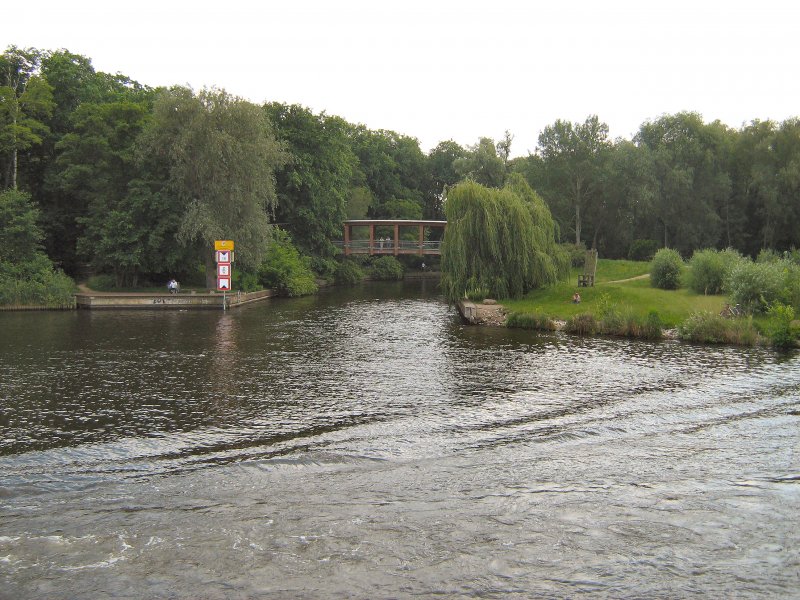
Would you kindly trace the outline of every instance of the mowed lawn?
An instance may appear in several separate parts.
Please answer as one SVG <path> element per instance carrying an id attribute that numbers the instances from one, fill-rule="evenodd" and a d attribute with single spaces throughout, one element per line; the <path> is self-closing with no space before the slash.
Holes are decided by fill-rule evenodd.
<path id="1" fill-rule="evenodd" d="M 574 315 L 587 312 L 599 317 L 603 305 L 611 304 L 623 310 L 630 310 L 643 317 L 655 310 L 666 327 L 675 327 L 695 312 L 706 311 L 718 313 L 723 309 L 726 302 L 726 296 L 709 296 L 699 295 L 684 288 L 677 290 L 662 290 L 651 287 L 649 277 L 633 279 L 649 273 L 650 263 L 646 262 L 600 259 L 598 263 L 595 287 L 577 287 L 577 278 L 583 269 L 573 269 L 569 281 L 531 292 L 522 299 L 517 300 L 505 299 L 500 302 L 511 312 L 542 314 L 554 318 L 566 320 Z M 575 304 L 570 300 L 577 290 L 582 300 L 580 304 Z"/>

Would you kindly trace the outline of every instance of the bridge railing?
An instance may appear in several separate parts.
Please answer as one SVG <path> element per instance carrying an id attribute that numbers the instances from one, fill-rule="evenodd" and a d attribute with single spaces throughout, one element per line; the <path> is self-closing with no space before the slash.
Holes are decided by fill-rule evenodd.
<path id="1" fill-rule="evenodd" d="M 335 246 L 348 250 L 349 248 L 349 253 L 362 254 L 394 254 L 396 249 L 398 253 L 407 254 L 440 254 L 441 248 L 441 240 L 419 242 L 415 240 L 399 240 L 396 248 L 394 240 L 385 241 L 373 240 L 371 244 L 369 240 L 350 240 L 347 245 L 341 240 L 333 242 Z"/>

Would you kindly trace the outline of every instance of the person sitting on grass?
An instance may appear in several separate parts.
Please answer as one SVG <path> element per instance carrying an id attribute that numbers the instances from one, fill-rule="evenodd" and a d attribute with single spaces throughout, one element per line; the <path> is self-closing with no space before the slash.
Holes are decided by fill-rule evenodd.
<path id="1" fill-rule="evenodd" d="M 581 298 L 578 292 L 575 292 L 575 293 L 572 298 L 572 303 L 577 304 L 578 304 L 581 302 Z"/>

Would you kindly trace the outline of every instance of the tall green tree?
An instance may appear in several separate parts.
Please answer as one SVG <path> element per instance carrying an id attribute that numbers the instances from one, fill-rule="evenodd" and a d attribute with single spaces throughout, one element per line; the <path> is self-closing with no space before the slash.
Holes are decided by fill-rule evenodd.
<path id="1" fill-rule="evenodd" d="M 604 164 L 596 199 L 589 207 L 586 214 L 589 236 L 585 239 L 591 239 L 591 246 L 598 249 L 602 256 L 619 258 L 626 257 L 633 241 L 647 236 L 654 228 L 652 209 L 655 188 L 649 156 L 628 140 L 618 140 L 609 147 Z"/>
<path id="2" fill-rule="evenodd" d="M 59 154 L 70 148 L 70 154 L 81 163 L 80 152 L 76 152 L 75 134 L 89 136 L 86 149 L 103 136 L 90 127 L 91 120 L 107 123 L 109 128 L 118 130 L 111 145 L 119 151 L 121 125 L 110 125 L 112 115 L 123 116 L 125 111 L 113 110 L 102 116 L 98 107 L 105 105 L 141 105 L 147 113 L 151 111 L 154 91 L 119 73 L 111 75 L 95 71 L 89 58 L 63 50 L 42 52 L 41 71 L 53 88 L 54 110 L 47 122 L 49 134 L 41 145 L 33 150 L 36 154 L 25 174 L 32 193 L 43 210 L 43 226 L 46 232 L 46 247 L 48 254 L 67 271 L 76 274 L 87 265 L 86 254 L 78 251 L 78 240 L 83 235 L 84 227 L 79 220 L 87 218 L 90 208 L 87 203 L 91 192 L 82 190 L 71 177 L 65 178 L 65 166 L 71 159 L 60 159 Z M 111 178 L 117 181 L 130 174 L 129 168 Z M 92 120 L 87 114 L 78 112 L 91 105 Z M 86 166 L 90 168 L 104 169 L 104 162 Z M 61 144 L 66 136 L 73 136 L 66 144 Z M 126 135 L 131 140 L 135 135 Z"/>
<path id="3" fill-rule="evenodd" d="M 52 113 L 53 107 L 52 88 L 40 73 L 40 53 L 34 49 L 21 49 L 11 45 L 0 57 L 0 157 L 3 163 L 3 187 L 17 188 L 17 180 L 19 153 L 41 143 L 48 130 L 44 120 Z"/>
<path id="4" fill-rule="evenodd" d="M 369 215 L 374 218 L 389 217 L 383 204 L 392 201 L 410 201 L 417 204 L 422 208 L 428 181 L 425 157 L 421 150 L 417 139 L 386 130 L 372 131 L 361 124 L 351 129 L 351 141 L 353 150 L 358 158 L 358 163 L 354 173 L 353 187 L 367 186 L 372 196 Z"/>
<path id="5" fill-rule="evenodd" d="M 454 141 L 449 140 L 440 143 L 430 151 L 427 158 L 430 183 L 426 198 L 424 216 L 429 219 L 440 220 L 444 218 L 443 203 L 446 188 L 460 181 L 461 176 L 455 167 L 455 162 L 466 156 L 467 150 Z"/>
<path id="6" fill-rule="evenodd" d="M 270 237 L 270 218 L 276 206 L 275 171 L 286 163 L 288 156 L 275 137 L 268 117 L 261 107 L 217 89 L 206 89 L 196 93 L 186 87 L 175 87 L 162 91 L 154 103 L 153 117 L 142 136 L 142 151 L 161 166 L 162 187 L 157 192 L 163 196 L 176 198 L 183 208 L 177 239 L 204 260 L 207 268 L 207 283 L 210 287 L 214 279 L 212 243 L 216 239 L 233 239 L 236 244 L 236 258 L 246 268 L 255 269 L 261 262 Z"/>
<path id="7" fill-rule="evenodd" d="M 499 188 L 503 186 L 506 176 L 506 165 L 509 154 L 498 153 L 498 146 L 491 138 L 482 137 L 477 144 L 469 147 L 465 155 L 454 161 L 454 168 L 461 178 L 469 178 L 478 183 L 485 186 Z M 508 149 L 510 153 L 510 139 Z"/>
<path id="8" fill-rule="evenodd" d="M 284 142 L 291 157 L 288 163 L 277 171 L 277 186 L 278 202 L 274 218 L 291 234 L 296 246 L 306 253 L 321 256 L 333 256 L 335 249 L 330 240 L 340 237 L 348 201 L 351 197 L 353 173 L 357 159 L 351 148 L 348 135 L 349 125 L 342 119 L 321 114 L 316 115 L 303 106 L 272 103 L 266 105 L 265 109 L 280 140 Z"/>
<path id="9" fill-rule="evenodd" d="M 83 103 L 72 114 L 73 131 L 65 135 L 57 145 L 60 189 L 86 209 L 72 225 L 77 233 L 77 251 L 83 261 L 92 265 L 96 271 L 114 272 L 118 286 L 137 286 L 139 274 L 177 270 L 184 255 L 176 249 L 175 237 L 180 217 L 177 204 L 153 192 L 143 180 L 145 175 L 142 161 L 136 155 L 136 142 L 151 117 L 148 105 L 122 101 L 103 104 Z"/>
<path id="10" fill-rule="evenodd" d="M 611 144 L 608 138 L 608 126 L 600 121 L 596 115 L 591 115 L 582 124 L 559 120 L 552 125 L 546 126 L 539 136 L 537 150 L 543 162 L 546 177 L 542 191 L 551 206 L 561 209 L 562 225 L 567 225 L 566 215 L 571 213 L 573 217 L 575 243 L 580 245 L 583 241 L 582 229 L 586 213 L 599 198 L 605 164 Z"/>
<path id="11" fill-rule="evenodd" d="M 754 256 L 762 249 L 783 249 L 800 246 L 800 161 L 800 120 L 794 118 L 779 124 L 771 121 L 754 121 L 742 129 L 738 136 L 733 154 L 733 202 L 738 213 L 737 230 L 741 239 L 737 241 L 736 247 L 746 253 Z"/>
<path id="12" fill-rule="evenodd" d="M 695 248 L 715 247 L 720 240 L 722 228 L 718 208 L 726 203 L 731 190 L 731 183 L 726 171 L 724 155 L 725 139 L 719 135 L 723 128 L 705 125 L 699 113 L 685 113 L 661 116 L 657 121 L 644 123 L 635 137 L 636 143 L 651 157 L 656 190 L 653 207 L 660 223 L 664 247 L 670 246 L 687 255 Z"/>
<path id="13" fill-rule="evenodd" d="M 546 204 L 527 184 L 520 174 L 514 174 L 502 189 L 486 187 L 470 180 L 458 184 L 448 191 L 445 208 L 448 223 L 442 247 L 442 287 L 449 300 L 456 301 L 471 291 L 482 290 L 484 294 L 499 298 L 519 297 L 529 290 L 556 282 L 568 274 L 569 259 L 556 243 L 554 222 Z"/>

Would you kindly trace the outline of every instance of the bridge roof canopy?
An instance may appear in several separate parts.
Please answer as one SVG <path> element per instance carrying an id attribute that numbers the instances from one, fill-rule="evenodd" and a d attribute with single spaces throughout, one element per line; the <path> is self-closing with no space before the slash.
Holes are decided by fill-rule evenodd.
<path id="1" fill-rule="evenodd" d="M 418 226 L 420 225 L 432 227 L 444 227 L 447 223 L 447 221 L 437 220 L 409 220 L 387 219 L 368 219 L 364 220 L 348 220 L 344 221 L 344 225 L 359 226 L 379 225 L 383 226 L 394 225 L 396 224 L 402 226 Z"/>

